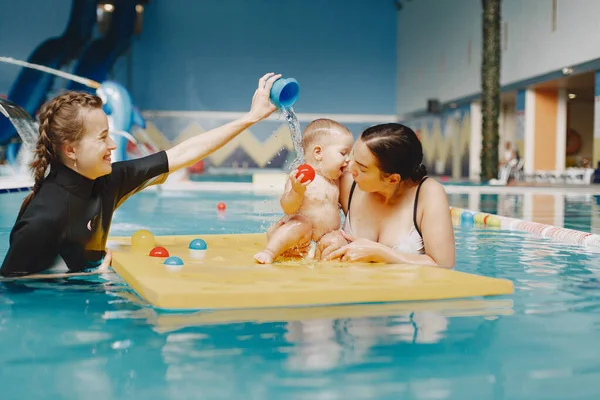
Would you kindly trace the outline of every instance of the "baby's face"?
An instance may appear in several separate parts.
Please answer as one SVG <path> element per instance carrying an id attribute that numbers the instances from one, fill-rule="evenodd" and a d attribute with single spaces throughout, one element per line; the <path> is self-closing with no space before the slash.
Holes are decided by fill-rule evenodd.
<path id="1" fill-rule="evenodd" d="M 348 165 L 349 161 L 349 157 L 354 141 L 352 135 L 345 133 L 336 133 L 329 134 L 329 137 L 322 143 L 322 151 L 323 151 L 321 164 L 322 168 L 322 173 L 331 179 L 338 179 L 342 174 Z"/>

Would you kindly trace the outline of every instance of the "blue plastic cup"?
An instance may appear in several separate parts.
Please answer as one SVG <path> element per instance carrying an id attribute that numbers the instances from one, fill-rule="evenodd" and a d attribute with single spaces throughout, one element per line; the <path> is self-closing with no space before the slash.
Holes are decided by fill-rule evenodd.
<path id="1" fill-rule="evenodd" d="M 274 105 L 279 109 L 284 108 L 288 108 L 292 107 L 297 100 L 299 96 L 299 85 L 297 81 L 292 78 L 280 78 L 275 81 L 271 89 L 270 98 Z"/>

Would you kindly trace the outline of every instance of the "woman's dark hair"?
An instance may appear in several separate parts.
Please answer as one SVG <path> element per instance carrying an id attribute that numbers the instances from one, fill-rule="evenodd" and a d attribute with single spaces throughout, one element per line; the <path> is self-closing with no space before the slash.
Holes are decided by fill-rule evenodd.
<path id="1" fill-rule="evenodd" d="M 361 138 L 378 160 L 380 170 L 388 174 L 398 173 L 403 180 L 410 179 L 414 181 L 419 181 L 428 174 L 426 168 L 422 163 L 423 159 L 423 152 L 420 140 L 412 129 L 404 125 L 397 123 L 387 123 L 373 126 L 363 131 Z"/>

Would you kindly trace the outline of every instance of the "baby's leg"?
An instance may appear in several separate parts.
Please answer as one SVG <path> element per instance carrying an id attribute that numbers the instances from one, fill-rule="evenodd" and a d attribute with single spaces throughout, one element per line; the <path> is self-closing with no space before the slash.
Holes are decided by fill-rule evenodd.
<path id="1" fill-rule="evenodd" d="M 269 240 L 275 231 L 285 224 L 289 219 L 291 217 L 287 216 L 285 216 L 281 218 L 275 223 L 268 228 L 266 232 L 267 238 Z"/>
<path id="2" fill-rule="evenodd" d="M 280 256 L 287 258 L 304 258 L 309 253 L 311 245 L 311 240 L 310 236 L 306 236 L 305 241 L 299 241 L 297 245 L 289 249 L 284 251 Z"/>
<path id="3" fill-rule="evenodd" d="M 254 257 L 257 262 L 264 264 L 270 264 L 280 255 L 285 251 L 300 243 L 310 240 L 312 233 L 312 228 L 310 223 L 304 216 L 296 215 L 291 217 L 282 225 L 273 230 L 270 235 L 269 241 L 266 248 L 261 252 L 257 253 Z"/>
<path id="4" fill-rule="evenodd" d="M 311 238 L 307 235 L 306 240 L 299 242 L 297 246 L 294 246 L 282 252 L 281 256 L 286 257 L 304 257 L 308 253 L 311 242 Z M 292 217 L 288 216 L 284 216 L 275 223 L 270 226 L 266 231 L 267 239 L 270 240 L 274 232 L 278 230 L 282 226 Z"/>

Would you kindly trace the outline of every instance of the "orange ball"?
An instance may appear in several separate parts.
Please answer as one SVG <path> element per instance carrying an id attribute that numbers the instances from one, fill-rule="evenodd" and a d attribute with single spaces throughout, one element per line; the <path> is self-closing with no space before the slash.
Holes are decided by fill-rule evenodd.
<path id="1" fill-rule="evenodd" d="M 298 167 L 298 173 L 296 174 L 296 178 L 298 178 L 303 173 L 303 177 L 301 181 L 303 183 L 309 181 L 313 181 L 315 177 L 315 172 L 313 168 L 309 165 L 307 164 L 303 164 Z"/>
<path id="2" fill-rule="evenodd" d="M 217 206 L 217 209 L 222 211 L 226 209 L 226 204 L 223 202 L 219 202 Z"/>

